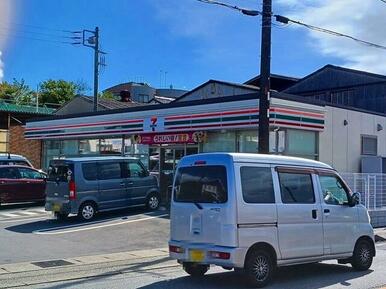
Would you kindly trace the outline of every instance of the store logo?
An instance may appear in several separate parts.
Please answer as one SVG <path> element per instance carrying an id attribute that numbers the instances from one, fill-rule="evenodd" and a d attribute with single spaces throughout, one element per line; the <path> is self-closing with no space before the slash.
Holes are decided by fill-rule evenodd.
<path id="1" fill-rule="evenodd" d="M 143 127 L 143 131 L 146 132 L 160 132 L 164 131 L 164 117 L 163 117 L 151 116 L 153 117 L 145 118 L 144 120 Z"/>
<path id="2" fill-rule="evenodd" d="M 158 121 L 157 117 L 153 117 L 151 118 L 151 122 L 150 126 L 152 131 L 154 132 L 156 130 L 157 124 L 157 119 Z"/>

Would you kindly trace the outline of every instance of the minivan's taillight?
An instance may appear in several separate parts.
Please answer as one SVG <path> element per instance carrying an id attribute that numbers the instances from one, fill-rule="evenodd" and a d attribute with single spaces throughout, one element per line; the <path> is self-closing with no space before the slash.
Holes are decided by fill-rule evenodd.
<path id="1" fill-rule="evenodd" d="M 69 200 L 75 200 L 76 198 L 76 187 L 75 182 L 74 180 L 70 180 L 69 183 Z"/>
<path id="2" fill-rule="evenodd" d="M 177 246 L 169 245 L 169 252 L 176 253 L 183 253 L 185 252 L 184 248 Z"/>
<path id="3" fill-rule="evenodd" d="M 230 253 L 226 252 L 213 251 L 209 251 L 208 254 L 211 258 L 218 259 L 226 259 L 224 260 L 230 259 Z"/>

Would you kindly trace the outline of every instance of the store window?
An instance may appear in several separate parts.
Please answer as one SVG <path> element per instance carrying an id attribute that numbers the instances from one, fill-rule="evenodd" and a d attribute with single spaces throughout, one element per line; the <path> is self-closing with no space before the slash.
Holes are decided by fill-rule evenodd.
<path id="1" fill-rule="evenodd" d="M 126 156 L 130 156 L 135 157 L 141 160 L 141 161 L 148 170 L 149 168 L 149 145 L 139 144 L 135 143 L 132 139 L 133 138 L 126 138 L 124 141 L 124 153 Z"/>
<path id="2" fill-rule="evenodd" d="M 317 132 L 308 131 L 302 130 L 289 129 L 285 132 L 287 132 L 287 141 L 286 154 L 288 155 L 302 157 L 312 159 L 318 159 L 317 148 Z"/>
<path id="3" fill-rule="evenodd" d="M 0 130 L 0 153 L 3 153 L 8 152 L 9 145 L 8 130 Z"/>
<path id="4" fill-rule="evenodd" d="M 79 143 L 79 154 L 82 155 L 98 155 L 99 153 L 99 139 L 93 139 L 89 140 L 80 140 Z"/>
<path id="5" fill-rule="evenodd" d="M 361 154 L 364 155 L 371 155 L 376 156 L 377 154 L 377 136 L 368 136 L 362 135 L 361 138 L 361 144 L 362 142 L 361 149 Z"/>
<path id="6" fill-rule="evenodd" d="M 61 154 L 67 156 L 75 156 L 79 155 L 79 141 L 77 140 L 63 140 L 61 146 Z"/>
<path id="7" fill-rule="evenodd" d="M 256 153 L 258 150 L 258 134 L 257 130 L 255 131 L 239 131 L 238 134 L 238 150 L 239 152 L 248 153 Z"/>
<path id="8" fill-rule="evenodd" d="M 203 152 L 235 152 L 236 150 L 236 133 L 234 132 L 211 132 L 207 134 L 207 140 L 203 145 Z"/>
<path id="9" fill-rule="evenodd" d="M 61 155 L 60 149 L 61 143 L 60 141 L 53 140 L 49 140 L 44 142 L 44 150 L 43 168 L 48 168 L 50 160 Z"/>
<path id="10" fill-rule="evenodd" d="M 101 139 L 99 144 L 99 148 L 100 154 L 105 154 L 120 155 L 122 151 L 122 138 L 118 138 L 120 139 Z"/>

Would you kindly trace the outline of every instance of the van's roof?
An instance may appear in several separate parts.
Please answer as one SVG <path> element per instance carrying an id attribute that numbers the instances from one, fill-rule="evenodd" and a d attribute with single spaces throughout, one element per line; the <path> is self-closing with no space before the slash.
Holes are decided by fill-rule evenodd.
<path id="1" fill-rule="evenodd" d="M 243 153 L 203 153 L 198 155 L 192 155 L 192 157 L 201 158 L 207 158 L 223 156 L 231 157 L 234 162 L 251 162 L 272 164 L 283 165 L 288 165 L 309 167 L 329 169 L 333 169 L 332 167 L 324 163 L 318 161 L 301 158 L 295 157 L 284 156 L 263 154 Z"/>
<path id="2" fill-rule="evenodd" d="M 98 156 L 94 157 L 77 157 L 65 158 L 53 159 L 53 161 L 67 161 L 78 162 L 97 161 L 102 161 L 121 160 L 137 160 L 138 158 L 133 157 L 111 156 Z"/>

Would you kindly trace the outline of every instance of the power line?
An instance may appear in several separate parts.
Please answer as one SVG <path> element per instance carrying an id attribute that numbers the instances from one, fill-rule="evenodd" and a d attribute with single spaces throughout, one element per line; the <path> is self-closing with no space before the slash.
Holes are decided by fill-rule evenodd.
<path id="1" fill-rule="evenodd" d="M 39 32 L 24 30 L 17 29 L 6 27 L 2 27 L 0 23 L 0 30 L 7 31 L 12 31 L 13 33 L 24 34 L 28 34 L 42 36 L 57 38 L 63 38 L 70 39 L 73 37 L 69 35 L 71 34 L 66 35 L 62 34 L 63 35 L 47 33 Z"/>
<path id="2" fill-rule="evenodd" d="M 284 24 L 288 24 L 292 23 L 308 28 L 308 29 L 340 37 L 343 37 L 357 42 L 371 47 L 386 50 L 386 46 L 381 45 L 360 39 L 352 36 L 331 30 L 319 27 L 304 23 L 300 21 L 294 20 L 284 16 L 280 15 L 271 15 L 274 16 L 276 21 Z M 208 0 L 197 0 L 197 1 L 209 4 L 213 4 L 227 7 L 237 11 L 241 12 L 246 15 L 251 16 L 260 16 L 264 14 L 261 11 L 245 9 L 234 6 L 224 3 L 216 1 Z M 386 3 L 386 0 L 381 0 L 381 1 Z"/>
<path id="3" fill-rule="evenodd" d="M 315 26 L 301 22 L 302 21 L 293 20 L 289 18 L 279 15 L 272 15 L 275 17 L 276 21 L 281 23 L 286 24 L 292 23 L 300 25 L 312 30 L 325 33 L 336 36 L 341 37 L 347 38 L 362 44 L 372 47 L 381 49 L 386 50 L 386 46 L 381 45 L 373 43 L 368 41 L 362 40 L 352 36 L 334 31 L 327 29 Z"/>
<path id="4" fill-rule="evenodd" d="M 0 23 L 7 24 L 5 25 L 9 26 L 9 24 L 19 26 L 30 27 L 28 28 L 39 30 L 53 31 L 60 32 L 66 32 L 70 33 L 74 31 L 69 30 L 53 28 L 51 27 L 47 27 L 35 25 L 26 24 L 13 22 L 5 22 L 0 20 Z"/>
<path id="5" fill-rule="evenodd" d="M 0 37 L 2 36 L 3 38 L 12 37 L 20 38 L 30 40 L 46 42 L 60 44 L 68 44 L 72 45 L 74 43 L 67 41 L 62 41 L 47 39 L 31 37 L 27 36 L 15 35 L 9 34 L 5 34 L 0 32 Z"/>

